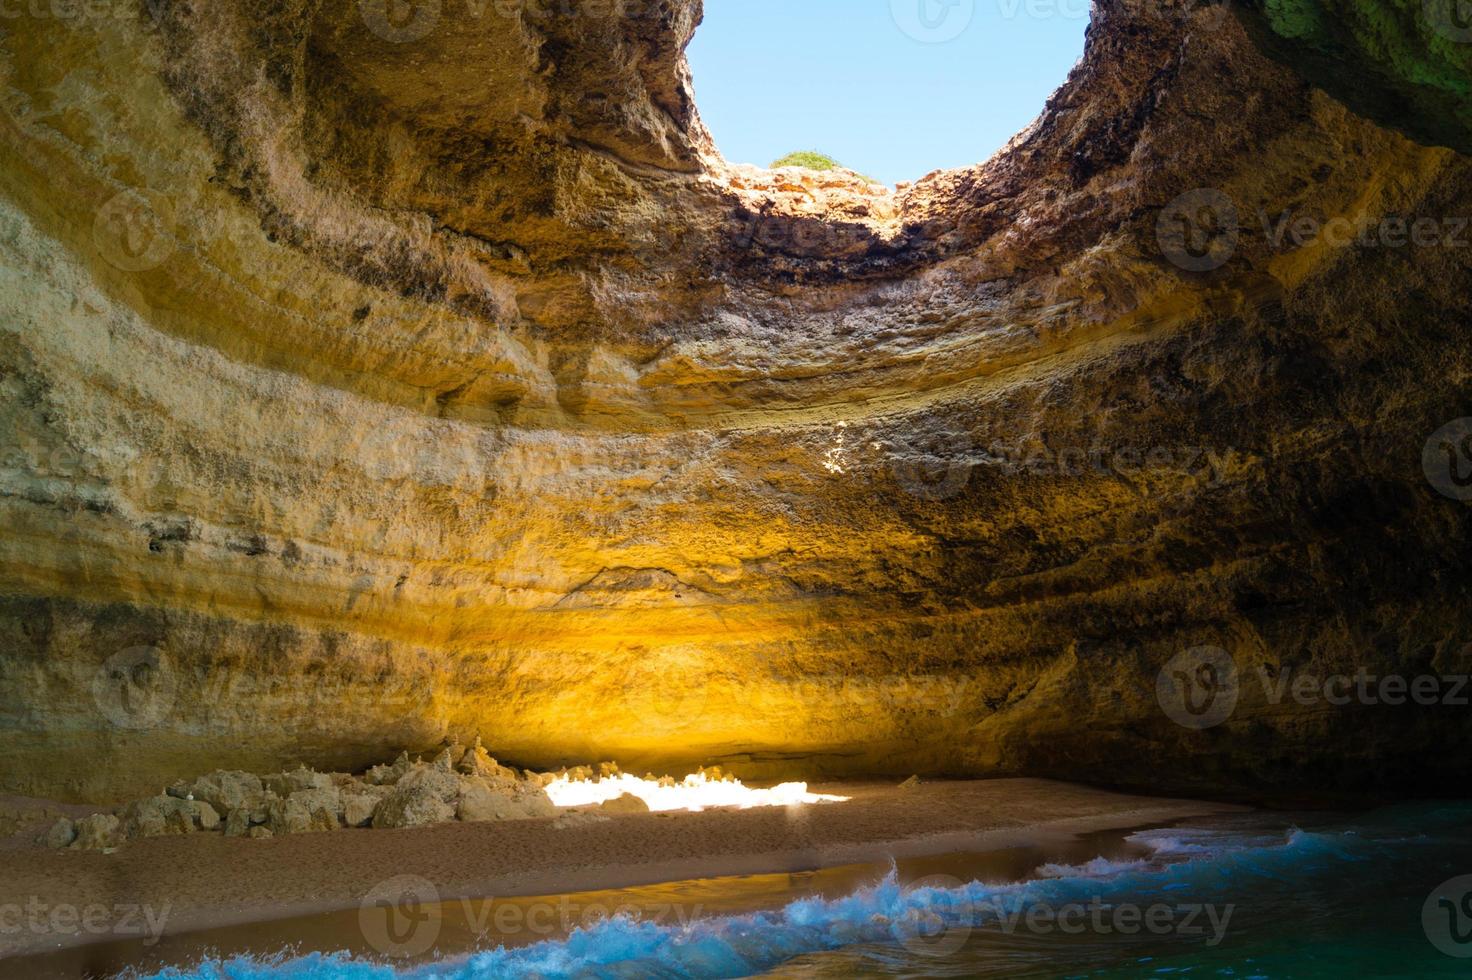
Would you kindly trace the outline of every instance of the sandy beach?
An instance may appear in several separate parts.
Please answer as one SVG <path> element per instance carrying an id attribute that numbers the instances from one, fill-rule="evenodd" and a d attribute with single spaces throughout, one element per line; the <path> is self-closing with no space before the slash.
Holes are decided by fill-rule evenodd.
<path id="1" fill-rule="evenodd" d="M 889 784 L 830 784 L 813 789 L 852 797 L 848 802 L 804 807 L 630 815 L 567 826 L 548 820 L 443 825 L 407 830 L 356 830 L 252 840 L 203 834 L 138 840 L 111 854 L 47 850 L 34 829 L 12 835 L 0 845 L 6 869 L 0 888 L 0 976 L 23 964 L 13 957 L 72 949 L 67 961 L 85 962 L 82 946 L 112 947 L 109 963 L 149 931 L 162 930 L 165 945 L 182 934 L 358 909 L 367 894 L 390 877 L 412 875 L 433 883 L 441 900 L 566 894 L 726 876 L 802 872 L 885 860 L 1053 844 L 1080 834 L 1153 825 L 1237 810 L 1230 805 L 1135 796 L 1044 780 L 932 782 L 906 789 Z M 91 926 L 80 921 L 89 908 L 95 911 Z"/>

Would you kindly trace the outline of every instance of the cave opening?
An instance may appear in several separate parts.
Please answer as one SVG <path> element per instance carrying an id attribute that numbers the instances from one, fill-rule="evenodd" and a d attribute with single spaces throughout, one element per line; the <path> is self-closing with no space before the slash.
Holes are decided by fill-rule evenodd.
<path id="1" fill-rule="evenodd" d="M 544 976 L 1043 976 L 1139 971 L 1439 977 L 1472 952 L 1472 807 L 1464 752 L 1472 574 L 1472 315 L 1472 156 L 1472 38 L 1454 0 L 1097 0 L 1087 13 L 1057 0 L 812 0 L 797 11 L 729 0 L 370 0 L 341 4 L 151 0 L 125 19 L 58 3 L 21 3 L 0 21 L 0 410 L 12 439 L 0 442 L 0 848 L 0 976 Z M 1025 96 L 944 75 L 948 58 L 1019 81 L 1019 38 L 1054 26 L 1088 37 L 1084 58 L 1049 97 L 1063 59 Z M 769 144 L 745 150 L 726 123 L 696 36 L 731 40 L 733 92 Z M 855 171 L 763 166 L 793 151 L 825 151 Z M 903 56 L 855 37 L 876 25 Z M 988 137 L 978 117 L 1016 111 Z"/>
<path id="2" fill-rule="evenodd" d="M 702 117 L 723 154 L 733 163 L 798 165 L 830 170 L 835 163 L 885 185 L 914 180 L 934 171 L 969 166 L 988 158 L 1028 125 L 1081 57 L 1090 16 L 1090 0 L 875 0 L 859 4 L 828 0 L 793 5 L 777 0 L 706 0 L 703 21 L 687 51 Z"/>

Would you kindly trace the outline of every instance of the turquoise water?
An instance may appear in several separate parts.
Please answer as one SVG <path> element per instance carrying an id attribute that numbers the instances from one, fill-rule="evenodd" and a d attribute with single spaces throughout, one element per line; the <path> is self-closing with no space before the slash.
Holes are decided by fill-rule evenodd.
<path id="1" fill-rule="evenodd" d="M 1472 976 L 1472 961 L 1445 954 L 1432 941 L 1472 957 L 1472 883 L 1444 895 L 1433 894 L 1447 880 L 1472 874 L 1472 804 L 1402 806 L 1351 818 L 1285 818 L 1255 814 L 1132 834 L 1129 854 L 1071 864 L 1044 864 L 1017 881 L 965 881 L 939 876 L 906 882 L 898 871 L 840 897 L 804 897 L 771 912 L 697 916 L 684 924 L 613 918 L 534 945 L 490 950 L 399 968 L 341 954 L 225 959 L 152 975 L 167 980 L 489 980 L 497 978 L 932 977 L 1401 977 Z"/>

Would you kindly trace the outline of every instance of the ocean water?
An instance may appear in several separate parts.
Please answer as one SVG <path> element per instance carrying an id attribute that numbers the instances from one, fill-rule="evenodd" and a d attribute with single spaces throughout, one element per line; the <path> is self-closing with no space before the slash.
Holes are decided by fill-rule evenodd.
<path id="1" fill-rule="evenodd" d="M 1472 977 L 1472 877 L 1472 835 L 1472 804 L 1402 805 L 1352 817 L 1242 815 L 1135 833 L 1093 858 L 1042 862 L 1027 870 L 973 874 L 972 862 L 959 857 L 877 871 L 869 882 L 845 881 L 842 894 L 809 893 L 769 908 L 738 913 L 723 910 L 718 883 L 706 883 L 701 914 L 655 921 L 646 916 L 614 915 L 541 941 L 441 954 L 432 949 L 413 965 L 394 965 L 357 953 L 285 953 L 212 958 L 147 974 L 165 980 L 495 980 L 503 978 L 932 977 Z"/>

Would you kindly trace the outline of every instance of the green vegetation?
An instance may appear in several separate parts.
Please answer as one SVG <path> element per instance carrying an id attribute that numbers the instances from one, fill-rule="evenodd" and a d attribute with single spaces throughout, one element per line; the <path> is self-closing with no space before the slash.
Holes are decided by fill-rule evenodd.
<path id="1" fill-rule="evenodd" d="M 827 171 L 837 169 L 844 169 L 840 163 L 828 155 L 815 151 L 798 151 L 787 154 L 771 164 L 772 168 L 795 166 L 820 171 Z"/>
<path id="2" fill-rule="evenodd" d="M 832 157 L 814 150 L 792 152 L 773 162 L 770 167 L 774 169 L 781 167 L 801 167 L 817 171 L 845 170 L 856 175 L 870 183 L 878 184 L 883 183 L 867 175 L 850 170 Z"/>

